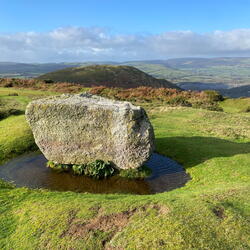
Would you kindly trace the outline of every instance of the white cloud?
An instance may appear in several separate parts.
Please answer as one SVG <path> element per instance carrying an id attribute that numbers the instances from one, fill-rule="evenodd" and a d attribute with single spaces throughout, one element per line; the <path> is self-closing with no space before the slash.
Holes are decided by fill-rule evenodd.
<path id="1" fill-rule="evenodd" d="M 116 60 L 120 61 L 129 60 L 164 59 L 171 57 L 224 56 L 250 56 L 250 29 L 239 29 L 228 31 L 216 31 L 208 33 L 198 33 L 190 31 L 174 31 L 151 35 L 133 34 L 113 34 L 107 30 L 97 27 L 93 28 L 79 27 L 66 27 L 56 29 L 49 32 L 42 33 L 34 32 L 28 32 L 4 34 L 0 34 L 0 61 L 35 62 L 48 62 L 102 60 Z"/>

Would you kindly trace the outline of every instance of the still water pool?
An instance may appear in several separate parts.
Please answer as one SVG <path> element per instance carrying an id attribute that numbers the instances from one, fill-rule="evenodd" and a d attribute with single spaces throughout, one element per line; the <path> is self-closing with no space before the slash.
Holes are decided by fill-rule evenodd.
<path id="1" fill-rule="evenodd" d="M 18 187 L 43 188 L 55 191 L 69 191 L 95 193 L 119 193 L 142 194 L 153 194 L 172 190 L 184 186 L 187 181 L 191 178 L 185 171 L 180 164 L 164 156 L 154 153 L 145 165 L 152 169 L 152 174 L 150 177 L 143 179 L 128 179 L 117 176 L 113 176 L 107 179 L 102 180 L 98 180 L 85 176 L 78 176 L 64 172 L 60 173 L 46 167 L 47 159 L 40 153 L 31 153 L 16 158 L 1 166 L 0 167 L 0 178 L 6 181 L 14 183 Z"/>

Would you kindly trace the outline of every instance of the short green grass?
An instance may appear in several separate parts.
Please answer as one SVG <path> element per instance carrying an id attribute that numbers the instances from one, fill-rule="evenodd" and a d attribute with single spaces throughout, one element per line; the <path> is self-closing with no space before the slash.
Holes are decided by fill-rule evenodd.
<path id="1" fill-rule="evenodd" d="M 74 193 L 70 192 L 53 192 L 46 190 L 33 190 L 25 188 L 14 188 L 4 182 L 0 182 L 0 249 L 101 249 L 105 248 L 118 249 L 250 249 L 249 234 L 250 203 L 249 186 L 250 147 L 249 126 L 249 113 L 234 114 L 186 108 L 148 107 L 149 116 L 155 130 L 157 151 L 178 161 L 184 166 L 192 178 L 185 187 L 168 192 L 154 195 L 147 195 L 111 194 L 107 195 Z M 28 150 L 35 145 L 23 115 L 10 117 L 0 121 L 0 136 L 1 156 L 1 162 L 9 158 Z M 239 130 L 248 130 L 243 136 L 235 136 Z M 231 133 L 225 133 L 223 127 L 230 129 Z"/>
<path id="2" fill-rule="evenodd" d="M 4 104 L 6 109 L 10 108 L 14 108 L 19 110 L 24 111 L 27 105 L 31 100 L 40 98 L 46 96 L 51 95 L 55 95 L 58 93 L 48 91 L 28 90 L 13 88 L 6 88 L 0 87 L 0 109 L 3 103 Z M 18 96 L 13 96 L 13 94 L 15 94 Z"/>
<path id="3" fill-rule="evenodd" d="M 36 148 L 32 134 L 25 120 L 24 115 L 20 115 L 18 116 L 11 116 L 1 121 L 0 122 L 0 163 L 7 159 L 9 159 L 15 156 L 25 152 L 28 151 L 33 150 Z"/>
<path id="4" fill-rule="evenodd" d="M 247 107 L 249 107 L 250 109 L 250 98 L 240 98 L 236 99 L 227 99 L 220 103 L 220 105 L 226 113 L 227 112 L 234 113 L 245 112 Z"/>

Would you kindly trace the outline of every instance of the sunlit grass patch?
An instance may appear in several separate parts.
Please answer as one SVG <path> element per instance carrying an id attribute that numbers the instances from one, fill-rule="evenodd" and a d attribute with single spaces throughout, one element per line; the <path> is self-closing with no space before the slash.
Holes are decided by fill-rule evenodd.
<path id="1" fill-rule="evenodd" d="M 220 103 L 220 105 L 223 109 L 225 112 L 236 113 L 242 112 L 246 112 L 246 111 L 249 106 L 250 109 L 250 98 L 237 98 L 235 99 L 227 99 Z"/>

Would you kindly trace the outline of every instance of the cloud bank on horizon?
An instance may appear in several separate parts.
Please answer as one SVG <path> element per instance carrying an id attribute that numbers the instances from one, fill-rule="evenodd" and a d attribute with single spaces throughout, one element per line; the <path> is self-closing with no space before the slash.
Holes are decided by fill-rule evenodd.
<path id="1" fill-rule="evenodd" d="M 10 33 L 0 34 L 0 61 L 27 62 L 63 62 L 86 61 L 121 61 L 138 60 L 165 59 L 175 57 L 202 57 L 225 56 L 250 56 L 250 29 L 237 29 L 229 31 L 217 31 L 206 33 L 198 33 L 190 31 L 171 31 L 158 34 L 115 34 L 103 28 L 75 27 L 63 27 L 51 31 L 42 33 L 36 32 Z"/>

